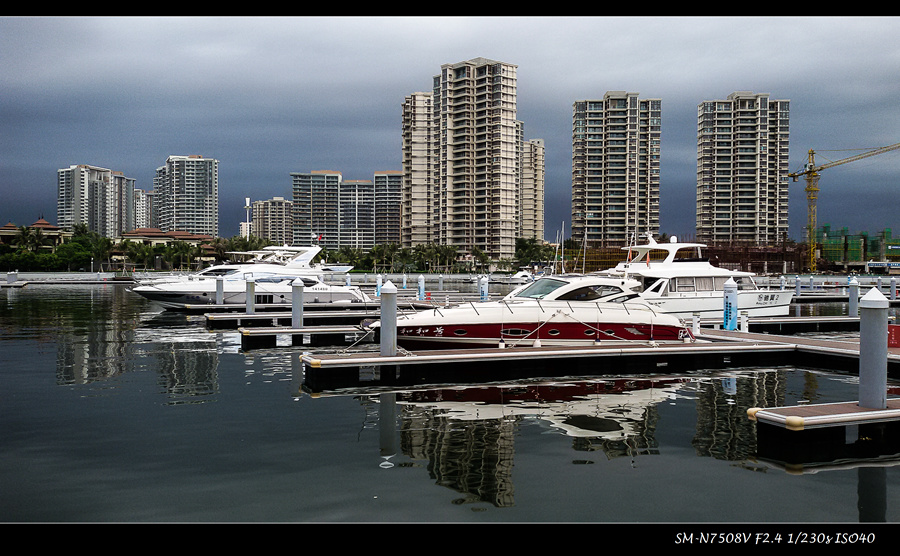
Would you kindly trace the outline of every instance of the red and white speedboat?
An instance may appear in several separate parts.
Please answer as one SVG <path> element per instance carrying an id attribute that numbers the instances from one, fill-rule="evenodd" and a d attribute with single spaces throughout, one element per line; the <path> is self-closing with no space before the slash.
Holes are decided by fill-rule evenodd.
<path id="1" fill-rule="evenodd" d="M 465 303 L 451 307 L 429 309 L 397 318 L 397 344 L 408 349 L 436 349 L 456 347 L 505 347 L 545 345 L 567 345 L 571 346 L 629 342 L 662 343 L 691 341 L 691 332 L 679 318 L 655 310 L 641 300 L 633 288 L 641 285 L 635 280 L 594 276 L 558 275 L 541 278 L 498 301 Z"/>

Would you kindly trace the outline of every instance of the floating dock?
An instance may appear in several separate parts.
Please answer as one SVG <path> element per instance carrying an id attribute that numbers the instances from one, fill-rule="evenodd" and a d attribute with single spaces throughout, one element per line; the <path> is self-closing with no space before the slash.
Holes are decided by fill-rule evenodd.
<path id="1" fill-rule="evenodd" d="M 748 411 L 748 416 L 753 420 L 782 427 L 788 430 L 799 431 L 817 428 L 826 427 L 882 423 L 900 419 L 900 398 L 892 398 L 887 400 L 887 408 L 867 408 L 860 406 L 858 401 L 793 406 L 761 409 L 753 408 Z"/>

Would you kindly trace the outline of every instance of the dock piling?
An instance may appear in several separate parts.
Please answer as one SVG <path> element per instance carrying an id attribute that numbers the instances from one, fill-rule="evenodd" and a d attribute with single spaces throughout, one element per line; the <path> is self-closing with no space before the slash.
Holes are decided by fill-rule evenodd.
<path id="1" fill-rule="evenodd" d="M 861 407 L 880 409 L 886 408 L 887 393 L 888 319 L 889 302 L 878 289 L 872 288 L 859 302 L 860 314 L 859 388 L 860 394 L 859 403 Z"/>
<path id="2" fill-rule="evenodd" d="M 246 314 L 255 314 L 255 279 L 249 277 L 246 281 Z"/>
<path id="3" fill-rule="evenodd" d="M 725 283 L 723 287 L 724 293 L 724 330 L 735 330 L 737 327 L 738 308 L 737 295 L 737 285 L 733 278 L 729 278 Z"/>
<path id="4" fill-rule="evenodd" d="M 397 289 L 389 279 L 381 289 L 380 343 L 380 355 L 392 357 L 397 355 Z"/>
<path id="5" fill-rule="evenodd" d="M 859 283 L 855 277 L 850 280 L 849 287 L 849 309 L 848 314 L 855 317 L 859 315 Z"/>
<path id="6" fill-rule="evenodd" d="M 216 295 L 215 299 L 216 305 L 222 305 L 224 302 L 224 276 L 216 276 Z"/>
<path id="7" fill-rule="evenodd" d="M 304 286 L 302 280 L 296 278 L 292 283 L 292 328 L 297 329 L 303 327 L 303 316 L 304 306 L 303 308 Z"/>

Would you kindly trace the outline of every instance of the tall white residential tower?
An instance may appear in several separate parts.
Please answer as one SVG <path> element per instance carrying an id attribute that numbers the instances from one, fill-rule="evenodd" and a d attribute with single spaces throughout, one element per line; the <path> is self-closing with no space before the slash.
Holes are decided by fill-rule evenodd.
<path id="1" fill-rule="evenodd" d="M 789 140 L 790 101 L 769 99 L 769 93 L 735 92 L 724 99 L 703 101 L 698 105 L 696 225 L 698 240 L 709 243 L 746 243 L 762 246 L 774 246 L 784 241 L 788 230 Z"/>
<path id="2" fill-rule="evenodd" d="M 595 247 L 623 246 L 645 233 L 659 234 L 661 99 L 641 99 L 638 94 L 621 91 L 609 91 L 601 99 L 576 101 L 573 106 L 572 197 L 572 238 L 579 244 Z"/>
<path id="3" fill-rule="evenodd" d="M 159 228 L 163 231 L 184 231 L 201 235 L 218 236 L 218 210 L 219 206 L 218 187 L 218 160 L 197 155 L 182 156 L 172 155 L 167 158 L 165 166 L 158 167 L 154 181 L 155 201 L 157 203 Z"/>

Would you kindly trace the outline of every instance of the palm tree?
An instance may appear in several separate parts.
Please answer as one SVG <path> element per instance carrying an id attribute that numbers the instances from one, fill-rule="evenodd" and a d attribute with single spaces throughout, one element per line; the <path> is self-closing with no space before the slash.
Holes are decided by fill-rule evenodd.
<path id="1" fill-rule="evenodd" d="M 91 243 L 91 254 L 94 259 L 100 262 L 107 261 L 108 263 L 113 247 L 113 241 L 109 238 L 98 234 L 94 234 Z"/>
<path id="2" fill-rule="evenodd" d="M 31 238 L 32 232 L 31 228 L 23 225 L 18 228 L 15 236 L 14 241 L 16 245 L 19 250 L 31 250 Z"/>
<path id="3" fill-rule="evenodd" d="M 36 228 L 32 230 L 31 235 L 29 243 L 30 245 L 29 250 L 36 252 L 40 251 L 41 247 L 43 247 L 46 241 L 46 238 L 42 229 Z"/>
<path id="4" fill-rule="evenodd" d="M 376 245 L 371 248 L 369 253 L 373 260 L 373 271 L 377 273 L 378 269 L 379 261 L 383 262 L 385 259 L 385 245 Z"/>
<path id="5" fill-rule="evenodd" d="M 458 250 L 457 246 L 449 245 L 438 246 L 438 253 L 446 262 L 446 272 L 452 272 L 458 255 Z"/>

